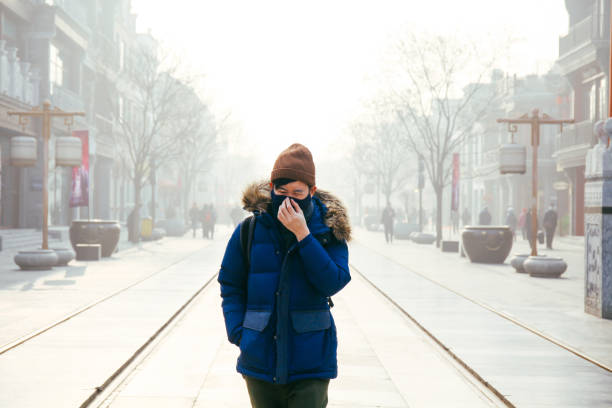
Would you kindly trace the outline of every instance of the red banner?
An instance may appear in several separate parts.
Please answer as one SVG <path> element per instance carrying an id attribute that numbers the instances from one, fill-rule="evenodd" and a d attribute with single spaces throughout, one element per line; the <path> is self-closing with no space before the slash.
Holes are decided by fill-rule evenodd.
<path id="1" fill-rule="evenodd" d="M 452 190 L 451 211 L 458 211 L 459 207 L 459 183 L 460 171 L 459 154 L 454 152 L 453 157 L 453 161 L 452 184 Z"/>
<path id="2" fill-rule="evenodd" d="M 73 167 L 72 172 L 72 185 L 70 201 L 70 207 L 74 207 L 89 206 L 89 155 L 88 130 L 80 130 L 78 131 L 73 131 L 73 136 L 81 139 L 82 145 L 82 163 L 80 167 Z"/>

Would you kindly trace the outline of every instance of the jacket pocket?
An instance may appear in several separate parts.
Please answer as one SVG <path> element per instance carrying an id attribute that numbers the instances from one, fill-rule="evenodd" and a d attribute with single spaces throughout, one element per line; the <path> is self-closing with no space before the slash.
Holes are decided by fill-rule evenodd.
<path id="1" fill-rule="evenodd" d="M 295 311 L 291 312 L 291 316 L 294 328 L 297 333 L 303 333 L 311 331 L 324 330 L 331 327 L 331 318 L 329 310 L 318 310 L 316 311 Z"/>
<path id="2" fill-rule="evenodd" d="M 337 341 L 331 329 L 332 325 L 330 310 L 315 310 L 313 311 L 295 311 L 291 312 L 291 318 L 294 331 L 291 337 L 289 363 L 289 373 L 294 374 L 323 372 L 334 371 L 336 364 L 336 359 L 335 355 L 337 346 Z"/>
<path id="3" fill-rule="evenodd" d="M 261 311 L 247 310 L 245 314 L 244 320 L 242 326 L 260 332 L 264 330 L 268 323 L 271 317 L 272 311 Z"/>
<path id="4" fill-rule="evenodd" d="M 272 311 L 263 311 L 247 310 L 242 325 L 242 337 L 239 344 L 240 351 L 239 364 L 245 368 L 260 372 L 266 372 L 270 370 L 272 353 L 271 346 L 271 336 L 268 330 L 264 331 L 270 320 Z"/>

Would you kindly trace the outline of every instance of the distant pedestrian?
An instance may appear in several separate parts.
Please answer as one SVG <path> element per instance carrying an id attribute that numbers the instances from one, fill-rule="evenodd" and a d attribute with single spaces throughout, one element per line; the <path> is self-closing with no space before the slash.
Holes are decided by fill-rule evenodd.
<path id="1" fill-rule="evenodd" d="M 525 218 L 525 224 L 526 236 L 530 243 L 530 247 L 533 248 L 537 245 L 537 241 L 536 241 L 539 228 L 539 222 L 536 216 L 535 234 L 532 227 L 533 226 L 532 221 L 532 213 L 531 208 L 527 212 Z"/>
<path id="2" fill-rule="evenodd" d="M 527 239 L 526 230 L 526 219 L 527 209 L 523 208 L 519 216 L 517 225 L 521 230 L 522 234 L 522 238 L 523 240 Z"/>
<path id="3" fill-rule="evenodd" d="M 208 204 L 203 204 L 200 214 L 200 219 L 202 230 L 202 238 L 207 239 L 209 238 L 209 230 L 212 217 L 212 213 L 211 212 Z"/>
<path id="4" fill-rule="evenodd" d="M 189 215 L 194 239 L 196 236 L 196 232 L 198 224 L 199 218 L 199 210 L 196 203 L 194 202 L 189 212 Z"/>
<path id="5" fill-rule="evenodd" d="M 467 207 L 465 207 L 462 214 L 462 219 L 463 225 L 464 227 L 469 225 L 471 221 L 471 216 L 470 212 Z"/>
<path id="6" fill-rule="evenodd" d="M 383 224 L 384 228 L 385 239 L 387 243 L 392 243 L 393 239 L 394 227 L 395 212 L 391 206 L 389 201 L 386 206 L 382 213 L 381 222 Z"/>
<path id="7" fill-rule="evenodd" d="M 333 304 L 330 297 L 340 291 L 350 281 L 349 256 L 347 241 L 351 237 L 346 208 L 333 194 L 316 189 L 315 180 L 315 168 L 310 151 L 304 145 L 294 144 L 280 154 L 273 168 L 269 182 L 254 183 L 245 190 L 243 200 L 246 210 L 254 213 L 249 222 L 236 228 L 228 243 L 218 276 L 226 331 L 228 340 L 240 349 L 240 355 L 234 367 L 244 377 L 252 408 L 294 407 L 323 408 L 327 406 L 329 380 L 337 377 L 337 342 L 345 337 L 338 334 L 330 308 Z"/>
<path id="8" fill-rule="evenodd" d="M 491 223 L 491 215 L 488 209 L 488 206 L 485 206 L 481 211 L 479 214 L 479 225 L 490 225 Z"/>
<path id="9" fill-rule="evenodd" d="M 512 231 L 513 239 L 516 240 L 516 239 L 517 218 L 512 207 L 509 207 L 507 211 L 505 223 L 511 230 Z"/>
<path id="10" fill-rule="evenodd" d="M 551 204 L 548 209 L 544 215 L 543 222 L 543 226 L 545 230 L 546 234 L 546 245 L 548 249 L 552 249 L 552 244 L 557 224 L 558 216 L 557 212 L 555 210 L 553 205 Z"/>

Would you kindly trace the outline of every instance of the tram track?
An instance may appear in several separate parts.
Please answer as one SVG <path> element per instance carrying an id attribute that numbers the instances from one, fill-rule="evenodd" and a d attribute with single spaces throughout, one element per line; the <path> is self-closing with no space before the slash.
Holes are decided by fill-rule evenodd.
<path id="1" fill-rule="evenodd" d="M 105 302 L 142 283 L 184 261 L 195 254 L 195 252 L 186 257 L 179 259 L 163 268 L 154 272 L 111 293 L 98 299 L 83 307 L 62 317 L 43 327 L 27 334 L 1 346 L 0 347 L 0 356 L 14 349 L 59 326 L 78 316 L 100 304 Z"/>
<path id="2" fill-rule="evenodd" d="M 571 346 L 517 319 L 510 315 L 474 298 L 464 294 L 406 265 L 401 263 L 390 257 L 370 247 L 366 247 L 371 251 L 391 262 L 448 291 L 482 308 L 487 310 L 504 319 L 567 351 L 584 360 L 608 372 L 612 372 L 612 366 L 593 358 Z M 392 299 L 365 276 L 353 265 L 350 266 L 357 271 L 374 287 L 386 297 L 393 301 Z M 405 310 L 398 305 L 404 314 L 409 314 Z"/>
<path id="3" fill-rule="evenodd" d="M 215 273 L 184 303 L 156 330 L 154 334 L 149 337 L 127 360 L 108 377 L 102 385 L 95 387 L 94 391 L 78 408 L 86 408 L 92 406 L 92 403 L 96 402 L 109 387 L 116 380 L 140 357 L 142 353 L 146 350 L 164 334 L 177 319 L 202 293 L 215 279 L 219 273 Z"/>
<path id="4" fill-rule="evenodd" d="M 474 369 L 455 353 L 411 314 L 390 296 L 369 279 L 366 275 L 359 270 L 354 264 L 350 264 L 350 268 L 358 273 L 363 279 L 392 304 L 405 316 L 456 362 L 471 375 L 483 386 L 491 392 L 504 404 L 509 408 L 515 408 L 516 406 L 509 401 L 500 391 L 487 381 Z"/>

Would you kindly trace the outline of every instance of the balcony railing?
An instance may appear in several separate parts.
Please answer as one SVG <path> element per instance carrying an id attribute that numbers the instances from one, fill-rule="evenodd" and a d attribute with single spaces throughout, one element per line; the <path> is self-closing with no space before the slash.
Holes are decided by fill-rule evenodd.
<path id="1" fill-rule="evenodd" d="M 563 56 L 585 44 L 586 44 L 594 40 L 601 40 L 597 27 L 594 23 L 593 17 L 589 16 L 571 27 L 567 35 L 559 38 L 559 55 Z"/>
<path id="2" fill-rule="evenodd" d="M 594 135 L 593 129 L 594 123 L 590 120 L 589 120 L 578 123 L 564 126 L 562 131 L 558 136 L 556 150 L 561 150 L 581 145 L 594 145 L 596 141 L 596 137 Z"/>
<path id="3" fill-rule="evenodd" d="M 53 85 L 53 91 L 51 97 L 51 101 L 53 106 L 65 111 L 77 112 L 81 112 L 85 111 L 85 105 L 83 100 L 80 96 L 66 88 L 61 86 Z"/>
<path id="4" fill-rule="evenodd" d="M 0 40 L 0 94 L 7 96 L 29 105 L 39 105 L 39 89 L 40 79 L 37 71 L 31 69 L 31 64 L 27 62 L 21 62 L 17 55 L 17 48 L 13 47 L 6 48 L 6 40 Z"/>

